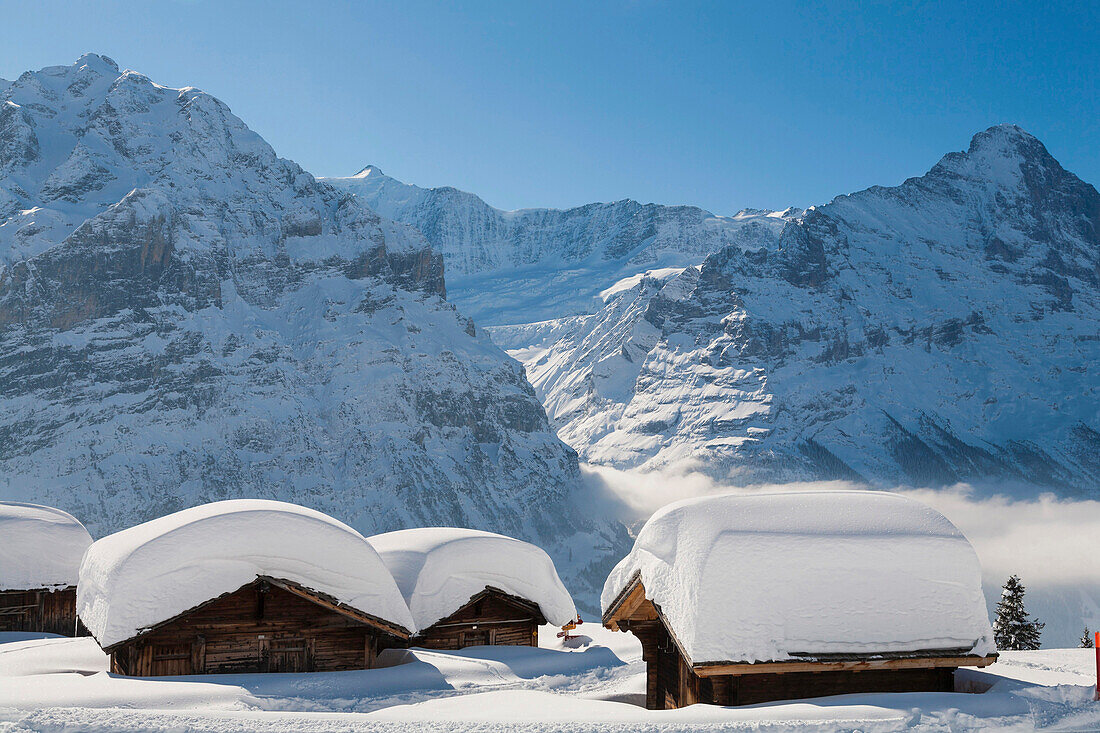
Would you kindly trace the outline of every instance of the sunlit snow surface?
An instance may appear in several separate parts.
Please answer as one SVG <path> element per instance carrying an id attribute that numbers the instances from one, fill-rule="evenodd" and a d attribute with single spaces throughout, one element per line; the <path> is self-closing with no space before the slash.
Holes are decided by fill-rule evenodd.
<path id="1" fill-rule="evenodd" d="M 1090 730 L 1100 726 L 1100 706 L 1091 703 L 1092 651 L 1074 649 L 1008 653 L 987 672 L 961 672 L 962 685 L 991 689 L 983 694 L 914 693 L 853 695 L 732 708 L 699 705 L 676 711 L 646 711 L 640 705 L 644 697 L 644 669 L 634 637 L 583 623 L 575 649 L 564 649 L 550 626 L 540 634 L 544 649 L 476 647 L 459 652 L 411 651 L 394 655 L 397 666 L 367 671 L 304 674 L 228 675 L 143 679 L 108 675 L 106 659 L 91 639 L 0 640 L 0 731 L 209 731 L 404 731 L 511 730 L 541 733 L 548 731 L 738 731 L 742 730 L 840 732 L 1003 730 Z"/>
<path id="2" fill-rule="evenodd" d="M 285 160 L 220 101 L 194 88 L 170 89 L 91 53 L 72 64 L 27 72 L 0 92 L 0 496 L 61 507 L 81 520 L 96 537 L 200 503 L 233 498 L 279 499 L 318 509 L 368 534 L 415 526 L 460 525 L 496 531 L 539 544 L 552 555 L 574 591 L 592 597 L 611 560 L 582 549 L 625 546 L 626 532 L 613 519 L 559 511 L 544 517 L 530 507 L 563 506 L 581 486 L 575 454 L 556 438 L 520 367 L 444 297 L 443 261 L 411 227 L 391 221 Z"/>
<path id="3" fill-rule="evenodd" d="M 840 479 L 880 486 L 944 486 L 963 481 L 1022 497 L 1050 489 L 1063 497 L 1097 497 L 1100 415 L 1097 411 L 1100 301 L 1100 193 L 1061 167 L 1037 139 L 1012 125 L 1001 125 L 977 134 L 966 152 L 948 154 L 926 174 L 891 188 L 876 187 L 840 197 L 786 225 L 775 244 L 757 250 L 735 245 L 701 256 L 680 274 L 616 279 L 607 271 L 596 289 L 604 295 L 587 315 L 560 306 L 554 314 L 532 311 L 529 324 L 489 327 L 495 342 L 522 362 L 558 433 L 586 462 L 623 469 L 692 469 L 736 485 Z"/>
<path id="4" fill-rule="evenodd" d="M 920 502 L 887 492 L 821 491 L 717 496 L 680 501 L 657 511 L 641 529 L 632 552 L 614 568 L 603 590 L 602 605 L 605 613 L 638 573 L 647 596 L 657 604 L 692 663 L 774 661 L 805 655 L 899 653 L 926 650 L 959 650 L 966 654 L 986 655 L 996 651 L 982 593 L 980 564 L 970 543 L 944 516 Z"/>
<path id="5" fill-rule="evenodd" d="M 81 523 L 66 512 L 51 507 L 17 502 L 0 502 L 0 590 L 23 590 L 45 588 L 60 588 L 75 585 L 81 558 L 93 539 Z"/>
<path id="6" fill-rule="evenodd" d="M 693 206 L 670 206 L 626 200 L 561 209 L 536 208 L 511 211 L 497 210 L 475 195 L 451 187 L 423 188 L 386 176 L 376 166 L 367 166 L 354 177 L 321 179 L 354 194 L 383 216 L 415 226 L 445 258 L 449 299 L 481 326 L 522 323 L 591 312 L 604 298 L 608 286 L 646 271 L 667 272 L 701 262 L 706 255 L 732 245 L 749 250 L 775 247 L 784 224 L 802 214 L 802 210 L 744 210 L 732 216 L 719 216 Z"/>
<path id="7" fill-rule="evenodd" d="M 551 559 L 543 550 L 529 543 L 497 534 L 463 528 L 432 527 L 393 531 L 367 538 L 395 580 L 407 604 L 418 630 L 423 630 L 454 612 L 487 587 L 493 587 L 538 604 L 547 622 L 560 626 L 574 619 L 576 615 L 574 603 L 559 577 Z"/>
<path id="8" fill-rule="evenodd" d="M 296 582 L 360 611 L 413 631 L 414 623 L 394 581 L 380 557 L 358 532 L 339 521 L 306 507 L 269 500 L 244 499 L 216 502 L 180 511 L 104 537 L 93 544 L 82 559 L 76 606 L 81 619 L 102 645 L 111 646 L 184 611 L 265 576 Z"/>

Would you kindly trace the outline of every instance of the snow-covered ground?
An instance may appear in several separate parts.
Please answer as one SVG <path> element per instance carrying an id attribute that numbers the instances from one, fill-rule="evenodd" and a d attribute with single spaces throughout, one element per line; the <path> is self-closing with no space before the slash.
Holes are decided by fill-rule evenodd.
<path id="1" fill-rule="evenodd" d="M 578 628 L 579 638 L 566 648 L 550 626 L 541 630 L 541 648 L 485 647 L 453 652 L 418 650 L 391 653 L 391 667 L 362 671 L 306 674 L 228 675 L 141 679 L 108 675 L 106 658 L 91 639 L 44 638 L 26 634 L 0 634 L 0 732 L 25 731 L 286 731 L 507 730 L 532 731 L 826 731 L 884 731 L 1035 730 L 1082 731 L 1100 729 L 1100 704 L 1093 703 L 1093 650 L 1073 649 L 1007 653 L 988 671 L 959 674 L 972 688 L 992 687 L 982 694 L 934 693 L 853 695 L 731 708 L 699 705 L 676 711 L 648 711 L 640 706 L 644 696 L 644 667 L 635 638 L 587 622 Z"/>

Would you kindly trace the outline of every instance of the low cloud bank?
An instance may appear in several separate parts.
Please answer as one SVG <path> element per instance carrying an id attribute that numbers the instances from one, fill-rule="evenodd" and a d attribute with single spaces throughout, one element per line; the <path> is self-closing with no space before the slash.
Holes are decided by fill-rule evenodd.
<path id="1" fill-rule="evenodd" d="M 892 490 L 931 505 L 951 520 L 972 542 L 983 564 L 985 593 L 991 610 L 999 597 L 1001 583 L 1012 573 L 1019 575 L 1028 589 L 1027 601 L 1030 611 L 1048 624 L 1043 635 L 1044 647 L 1075 646 L 1085 625 L 1094 630 L 1100 627 L 1100 501 L 1063 500 L 1047 493 L 1028 499 L 1010 498 L 979 491 L 967 484 L 941 489 L 898 487 Z M 628 523 L 640 523 L 661 506 L 677 500 L 718 493 L 739 492 L 857 489 L 870 490 L 867 486 L 849 482 L 810 482 L 745 486 L 726 485 L 700 473 L 625 471 L 587 464 L 581 468 L 590 486 L 616 506 L 621 518 Z"/>

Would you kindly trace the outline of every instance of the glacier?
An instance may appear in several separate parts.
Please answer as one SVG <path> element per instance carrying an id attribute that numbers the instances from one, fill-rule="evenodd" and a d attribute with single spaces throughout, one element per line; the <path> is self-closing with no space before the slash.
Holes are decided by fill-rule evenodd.
<path id="1" fill-rule="evenodd" d="M 600 302 L 602 290 L 609 284 L 645 271 L 696 265 L 707 255 L 730 244 L 755 249 L 774 245 L 785 222 L 803 212 L 792 207 L 783 211 L 743 210 L 732 216 L 718 216 L 693 206 L 669 206 L 625 200 L 590 204 L 565 210 L 551 209 L 497 210 L 473 194 L 450 187 L 422 188 L 387 176 L 371 164 L 352 177 L 321 179 L 356 195 L 383 216 L 415 226 L 441 254 L 447 267 L 450 300 L 484 326 L 510 325 L 590 313 Z"/>

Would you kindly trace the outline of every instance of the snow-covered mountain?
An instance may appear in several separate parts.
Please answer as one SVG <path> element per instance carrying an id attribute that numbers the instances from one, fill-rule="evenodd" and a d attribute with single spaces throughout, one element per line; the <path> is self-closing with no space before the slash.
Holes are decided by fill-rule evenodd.
<path id="1" fill-rule="evenodd" d="M 367 166 L 353 177 L 321 179 L 357 195 L 381 215 L 415 226 L 444 257 L 448 274 L 449 298 L 481 325 L 514 324 L 589 313 L 598 308 L 600 292 L 611 284 L 647 270 L 696 265 L 707 255 L 734 244 L 751 250 L 774 245 L 785 221 L 803 212 L 791 208 L 783 212 L 744 210 L 731 217 L 717 216 L 696 207 L 643 204 L 630 200 L 591 204 L 566 210 L 542 209 L 503 211 L 493 208 L 476 196 L 450 187 L 426 189 L 385 176 L 376 166 Z"/>
<path id="2" fill-rule="evenodd" d="M 942 485 L 964 480 L 1009 491 L 1015 485 L 1050 488 L 1064 495 L 1100 497 L 1100 198 L 1097 190 L 1063 169 L 1039 141 L 1016 126 L 1004 125 L 976 134 L 968 151 L 948 154 L 925 175 L 892 188 L 876 187 L 831 201 L 785 227 L 777 246 L 751 251 L 733 245 L 711 255 L 700 266 L 627 281 L 608 291 L 605 307 L 590 315 L 492 330 L 494 339 L 520 357 L 560 434 L 588 461 L 622 467 L 690 466 L 738 483 L 840 478 L 884 484 Z"/>
<path id="3" fill-rule="evenodd" d="M 569 563 L 573 547 L 611 546 L 625 539 L 614 524 L 546 508 L 565 504 L 580 485 L 576 454 L 555 437 L 522 369 L 444 298 L 443 260 L 413 228 L 381 218 L 358 199 L 316 179 L 276 153 L 218 100 L 193 88 L 169 89 L 95 54 L 74 63 L 27 73 L 0 91 L 0 496 L 64 507 L 100 534 L 201 502 L 234 497 L 276 498 L 313 506 L 370 533 L 421 525 L 471 526 L 524 538 L 546 547 L 577 581 L 598 589 L 606 570 L 587 568 L 591 552 Z"/>

